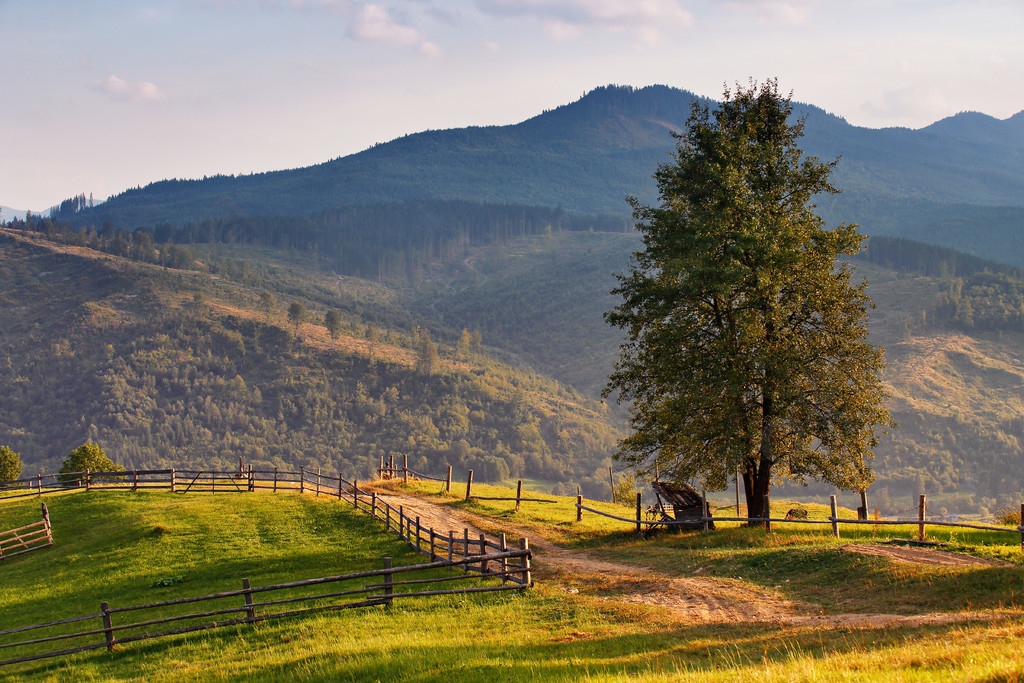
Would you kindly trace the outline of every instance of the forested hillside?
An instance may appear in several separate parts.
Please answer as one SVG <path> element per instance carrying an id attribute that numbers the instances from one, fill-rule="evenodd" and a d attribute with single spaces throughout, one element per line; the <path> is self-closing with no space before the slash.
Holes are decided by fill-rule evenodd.
<path id="1" fill-rule="evenodd" d="M 292 283 L 276 291 L 279 303 L 272 311 L 257 311 L 259 293 L 243 283 L 249 276 L 179 270 L 107 256 L 84 248 L 55 245 L 7 229 L 0 253 L 0 365 L 0 441 L 21 453 L 28 471 L 56 471 L 67 452 L 87 439 L 98 442 L 124 467 L 185 466 L 233 468 L 240 458 L 269 466 L 322 468 L 352 476 L 368 476 L 381 456 L 409 454 L 412 467 L 435 472 L 446 462 L 461 470 L 473 468 L 483 480 L 527 475 L 603 493 L 606 469 L 619 434 L 608 422 L 602 404 L 532 372 L 496 363 L 476 344 L 453 349 L 441 344 L 436 358 L 420 359 L 427 328 L 378 328 L 347 312 L 339 339 L 331 339 L 322 325 L 327 302 L 347 288 L 309 275 L 276 278 L 273 265 L 263 283 Z M 282 312 L 292 297 L 312 311 L 311 322 L 292 327 Z M 348 295 L 373 301 L 373 287 L 353 283 Z"/>
<path id="2" fill-rule="evenodd" d="M 563 209 L 573 215 L 629 215 L 625 197 L 632 194 L 649 203 L 655 200 L 652 173 L 674 147 L 672 132 L 683 128 L 695 95 L 665 86 L 638 88 L 608 86 L 593 90 L 578 100 L 514 125 L 427 131 L 375 146 L 360 153 L 305 168 L 246 176 L 219 176 L 195 180 L 167 180 L 126 191 L 93 208 L 71 199 L 55 209 L 55 216 L 76 226 L 152 228 L 168 223 L 180 228 L 226 217 L 273 217 L 286 230 L 329 232 L 339 208 L 430 199 Z M 1014 238 L 1024 223 L 1024 112 L 1002 122 L 979 113 L 962 113 L 920 130 L 859 128 L 816 107 L 797 104 L 795 114 L 807 117 L 802 148 L 824 160 L 842 159 L 833 178 L 844 194 L 822 200 L 822 213 L 831 221 L 857 221 L 868 234 L 908 237 L 1024 265 L 1024 255 Z M 415 221 L 414 204 L 404 218 Z M 281 223 L 280 217 L 295 218 L 294 224 Z"/>

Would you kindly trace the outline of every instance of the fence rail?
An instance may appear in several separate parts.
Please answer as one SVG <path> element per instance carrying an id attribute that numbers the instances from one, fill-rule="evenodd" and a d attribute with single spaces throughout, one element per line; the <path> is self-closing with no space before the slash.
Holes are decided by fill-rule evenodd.
<path id="1" fill-rule="evenodd" d="M 52 531 L 48 511 L 44 502 L 42 508 L 42 517 L 41 521 L 4 531 L 0 531 L 0 560 L 53 545 Z"/>
<path id="2" fill-rule="evenodd" d="M 914 526 L 918 527 L 918 541 L 925 541 L 926 527 L 960 528 L 1016 534 L 1021 536 L 1021 547 L 1024 551 L 1024 522 L 1016 528 L 928 519 L 926 517 L 926 495 L 921 495 L 919 501 L 919 515 L 917 519 L 855 519 L 838 517 L 836 496 L 830 496 L 830 516 L 822 520 L 795 519 L 790 517 L 782 518 L 768 517 L 739 517 L 692 516 L 681 519 L 651 519 L 643 517 L 642 496 L 639 492 L 636 499 L 636 517 L 618 516 L 583 505 L 582 495 L 576 497 L 577 521 L 581 521 L 583 510 L 588 512 L 634 525 L 637 532 L 641 532 L 644 526 L 650 529 L 657 527 L 693 527 L 697 525 L 703 525 L 706 531 L 709 524 L 715 522 L 732 522 L 764 524 L 767 532 L 771 533 L 771 525 L 779 523 L 794 524 L 831 525 L 833 537 L 840 538 L 840 525 L 846 524 L 859 525 L 885 525 Z M 770 510 L 767 495 L 765 501 L 765 509 Z M 1024 503 L 1020 510 L 1024 519 Z"/>
<path id="3" fill-rule="evenodd" d="M 40 635 L 27 640 L 0 642 L 0 650 L 67 641 L 86 642 L 70 648 L 40 652 L 36 651 L 0 661 L 1 666 L 67 655 L 149 639 L 318 612 L 391 604 L 395 600 L 416 597 L 463 594 L 523 589 L 529 585 L 531 553 L 527 546 L 519 549 L 437 560 L 424 564 L 393 567 L 389 556 L 382 559 L 384 568 L 251 588 L 248 578 L 241 579 L 242 589 L 199 596 L 192 596 L 139 605 L 112 607 L 106 602 L 101 602 L 99 612 L 39 624 L 27 625 L 0 631 L 0 637 L 32 631 L 42 631 Z M 396 581 L 393 577 L 397 574 L 429 572 L 478 564 L 486 568 L 491 562 L 495 568 L 476 575 L 464 574 Z M 502 584 L 422 590 L 429 585 L 500 577 Z M 290 595 L 286 593 L 310 587 L 346 583 L 344 589 L 312 594 Z M 147 617 L 135 622 L 115 623 L 114 615 L 149 612 Z M 200 611 L 174 613 L 173 607 L 201 603 L 213 607 Z M 96 621 L 96 627 L 54 634 L 69 624 Z M 177 622 L 194 622 L 177 628 L 158 630 L 148 628 Z M 308 607 L 278 611 L 272 608 L 298 603 L 313 603 Z M 245 615 L 227 620 L 202 621 L 232 613 Z M 254 601 L 254 596 L 284 594 L 288 596 Z M 356 600 L 344 602 L 337 599 L 357 596 Z M 365 579 L 371 579 L 369 584 L 353 585 Z"/>

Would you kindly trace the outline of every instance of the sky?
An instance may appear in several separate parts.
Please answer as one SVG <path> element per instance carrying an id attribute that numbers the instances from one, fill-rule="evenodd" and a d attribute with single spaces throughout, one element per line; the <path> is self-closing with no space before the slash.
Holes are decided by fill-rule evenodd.
<path id="1" fill-rule="evenodd" d="M 99 199 L 158 180 L 268 171 L 313 165 L 421 130 L 515 123 L 574 100 L 597 86 L 663 84 L 718 98 L 727 84 L 778 77 L 780 89 L 858 125 L 920 127 L 967 109 L 1006 119 L 1024 108 L 1024 0 L 371 0 L 0 0 L 0 205 L 40 211 L 81 192 Z"/>

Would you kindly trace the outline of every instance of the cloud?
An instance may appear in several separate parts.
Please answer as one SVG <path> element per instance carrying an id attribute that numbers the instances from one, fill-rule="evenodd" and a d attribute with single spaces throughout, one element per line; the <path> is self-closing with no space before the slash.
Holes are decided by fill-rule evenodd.
<path id="1" fill-rule="evenodd" d="M 729 8 L 746 14 L 752 10 L 761 15 L 762 20 L 772 23 L 793 26 L 808 26 L 811 10 L 818 0 L 730 0 L 726 4 Z"/>
<path id="2" fill-rule="evenodd" d="M 692 26 L 694 20 L 693 15 L 682 7 L 680 0 L 476 0 L 477 6 L 483 13 L 501 17 L 521 17 L 542 22 L 544 34 L 553 39 L 563 40 L 577 35 L 584 27 L 595 26 L 613 30 L 630 29 L 642 32 L 649 39 L 651 31 Z"/>
<path id="3" fill-rule="evenodd" d="M 111 73 L 106 79 L 95 84 L 96 89 L 114 99 L 139 103 L 147 103 L 164 101 L 168 98 L 152 83 L 147 81 L 133 82 L 126 81 Z"/>
<path id="4" fill-rule="evenodd" d="M 444 54 L 443 50 L 436 44 L 427 40 L 417 29 L 397 23 L 391 17 L 385 8 L 372 3 L 367 3 L 361 9 L 350 25 L 348 32 L 351 37 L 361 40 L 393 45 L 416 45 L 419 52 L 427 57 L 438 57 Z"/>

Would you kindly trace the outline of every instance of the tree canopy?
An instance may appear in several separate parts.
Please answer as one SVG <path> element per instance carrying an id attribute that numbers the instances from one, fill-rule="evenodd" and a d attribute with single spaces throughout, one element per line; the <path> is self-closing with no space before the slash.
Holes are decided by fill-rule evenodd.
<path id="1" fill-rule="evenodd" d="M 872 480 L 869 466 L 878 426 L 891 424 L 878 375 L 883 366 L 882 351 L 866 342 L 867 309 L 871 306 L 864 283 L 852 284 L 850 266 L 838 258 L 858 252 L 864 237 L 850 224 L 828 229 L 812 204 L 814 195 L 837 193 L 828 178 L 836 164 L 804 156 L 797 145 L 804 121 L 791 122 L 791 99 L 780 95 L 776 81 L 725 92 L 724 100 L 714 111 L 696 102 L 670 163 L 662 164 L 655 173 L 661 204 L 651 207 L 630 199 L 644 245 L 614 291 L 623 301 L 605 315 L 608 322 L 625 330 L 626 338 L 605 392 L 631 403 L 632 434 L 621 442 L 619 456 L 643 470 L 658 462 L 662 473 L 677 480 L 700 479 L 710 490 L 723 489 L 733 473 L 742 472 L 749 516 L 760 517 L 772 479 L 817 477 L 845 490 L 865 487 Z"/>
<path id="2" fill-rule="evenodd" d="M 124 471 L 123 467 L 113 462 L 98 445 L 91 443 L 85 443 L 72 451 L 64 461 L 59 473 L 71 473 L 82 472 L 86 470 L 104 472 L 115 472 Z"/>
<path id="3" fill-rule="evenodd" d="M 20 459 L 20 455 L 7 446 L 0 446 L 0 482 L 12 481 L 18 478 L 22 471 L 22 464 Z"/>

